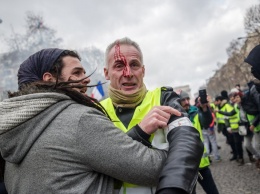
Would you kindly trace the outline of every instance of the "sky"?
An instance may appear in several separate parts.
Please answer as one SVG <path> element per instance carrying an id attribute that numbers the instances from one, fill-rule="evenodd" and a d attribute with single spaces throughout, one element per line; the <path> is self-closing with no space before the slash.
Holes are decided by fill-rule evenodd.
<path id="1" fill-rule="evenodd" d="M 217 63 L 225 63 L 228 58 L 226 51 L 231 41 L 242 36 L 246 36 L 244 28 L 244 17 L 247 9 L 254 5 L 259 4 L 259 0 L 73 0 L 43 0 L 0 0 L 0 19 L 3 21 L 0 24 L 0 53 L 6 51 L 3 39 L 13 33 L 25 33 L 25 20 L 27 11 L 42 15 L 47 26 L 51 27 L 57 31 L 56 36 L 63 39 L 63 47 L 70 49 L 79 49 L 93 46 L 104 51 L 110 43 L 119 38 L 128 37 L 137 42 L 143 51 L 145 70 L 145 83 L 148 89 L 153 89 L 160 86 L 167 86 L 176 87 L 189 84 L 192 94 L 196 93 L 200 87 L 206 84 L 206 80 L 210 78 L 218 68 Z"/>

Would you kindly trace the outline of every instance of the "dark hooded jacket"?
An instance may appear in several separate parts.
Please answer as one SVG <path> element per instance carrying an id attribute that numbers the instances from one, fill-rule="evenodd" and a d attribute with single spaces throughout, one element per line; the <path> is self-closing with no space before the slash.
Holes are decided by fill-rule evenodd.
<path id="1" fill-rule="evenodd" d="M 256 78 L 260 80 L 260 45 L 258 45 L 252 49 L 247 57 L 244 61 L 253 67 L 251 67 L 251 72 L 254 76 Z"/>

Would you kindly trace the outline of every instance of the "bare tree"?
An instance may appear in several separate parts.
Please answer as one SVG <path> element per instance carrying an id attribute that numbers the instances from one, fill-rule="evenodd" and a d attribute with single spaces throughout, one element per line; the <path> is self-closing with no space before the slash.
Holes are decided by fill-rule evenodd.
<path id="1" fill-rule="evenodd" d="M 230 43 L 229 47 L 226 49 L 226 51 L 229 57 L 231 57 L 237 53 L 239 53 L 241 49 L 242 46 L 240 41 L 236 40 L 232 40 Z"/>
<path id="2" fill-rule="evenodd" d="M 213 77 L 209 78 L 207 86 L 208 91 L 213 95 L 218 93 L 223 89 L 228 91 L 238 83 L 242 85 L 246 86 L 247 82 L 253 79 L 253 77 L 250 71 L 250 66 L 245 64 L 244 60 L 253 47 L 260 43 L 260 3 L 259 5 L 255 5 L 248 9 L 244 18 L 244 22 L 245 30 L 248 35 L 247 37 L 242 37 L 231 41 L 229 46 L 226 50 L 228 55 L 228 61 L 223 65 L 218 65 L 218 69 Z"/>
<path id="3" fill-rule="evenodd" d="M 36 51 L 41 49 L 44 47 L 57 47 L 62 42 L 62 38 L 57 38 L 55 37 L 56 31 L 45 24 L 42 16 L 41 15 L 37 15 L 32 12 L 27 12 L 26 25 L 27 32 L 25 36 L 27 37 L 26 41 L 25 42 L 25 47 L 30 47 L 30 48 L 35 50 Z"/>
<path id="4" fill-rule="evenodd" d="M 0 78 L 0 94 L 5 90 L 17 90 L 16 76 L 17 70 L 19 66 L 27 57 L 36 52 L 42 49 L 47 48 L 60 47 L 60 43 L 62 42 L 62 39 L 55 36 L 56 32 L 55 30 L 46 25 L 42 16 L 41 15 L 37 15 L 32 12 L 27 12 L 25 22 L 26 20 L 26 34 L 21 34 L 15 33 L 15 29 L 11 29 L 13 30 L 12 36 L 7 39 L 6 40 L 9 47 L 9 51 L 0 55 Z M 103 74 L 104 60 L 104 53 L 98 49 L 94 47 L 89 47 L 78 51 L 81 57 L 83 66 L 84 66 L 88 74 L 95 72 L 91 77 L 91 84 L 97 84 L 98 81 L 105 82 Z M 104 88 L 106 91 L 107 86 L 104 84 Z M 89 94 L 92 90 L 88 90 Z"/>
<path id="5" fill-rule="evenodd" d="M 9 48 L 9 51 L 0 55 L 0 65 L 1 69 L 0 74 L 1 79 L 0 82 L 0 90 L 16 90 L 17 88 L 16 77 L 16 73 L 19 66 L 27 57 L 36 52 L 44 48 L 53 47 L 58 47 L 62 40 L 61 38 L 56 38 L 55 34 L 55 30 L 51 29 L 51 28 L 44 24 L 44 21 L 42 17 L 31 12 L 28 12 L 26 16 L 26 34 L 21 34 L 15 33 L 15 31 L 12 27 L 12 35 L 6 39 L 7 44 Z"/>
<path id="6" fill-rule="evenodd" d="M 244 21 L 245 31 L 249 34 L 253 33 L 257 33 L 259 36 L 260 22 L 260 4 L 250 7 L 246 12 L 246 16 L 245 14 Z"/>

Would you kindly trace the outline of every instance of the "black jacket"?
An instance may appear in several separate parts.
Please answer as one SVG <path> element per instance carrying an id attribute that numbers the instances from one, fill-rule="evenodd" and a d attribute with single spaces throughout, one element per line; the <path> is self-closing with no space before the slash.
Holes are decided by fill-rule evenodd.
<path id="1" fill-rule="evenodd" d="M 252 122 L 253 125 L 256 126 L 259 124 L 260 118 L 260 92 L 258 91 L 259 89 L 257 88 L 260 88 L 260 85 L 258 84 L 253 85 L 250 89 L 250 98 L 257 108 L 257 111 L 255 115 L 255 119 Z"/>
<path id="2" fill-rule="evenodd" d="M 192 193 L 197 180 L 200 160 L 203 153 L 203 144 L 200 139 L 198 131 L 194 127 L 184 126 L 180 126 L 172 130 L 168 133 L 167 138 L 169 142 L 169 147 L 168 156 L 165 165 L 162 170 L 159 179 L 159 183 L 157 187 L 157 194 L 164 194 L 169 193 L 173 194 L 175 193 L 182 194 Z M 182 117 L 187 117 L 187 114 L 180 104 L 179 97 L 171 88 L 167 87 L 162 87 L 161 92 L 161 105 L 165 105 L 170 106 L 182 112 Z M 128 135 L 147 146 L 152 146 L 148 140 L 150 136 L 142 131 L 142 129 L 137 125 L 130 130 L 129 129 Z M 123 108 L 117 108 L 116 113 L 118 117 L 125 126 L 127 126 L 132 118 L 135 109 Z M 181 117 L 173 115 L 169 122 L 171 122 Z"/>

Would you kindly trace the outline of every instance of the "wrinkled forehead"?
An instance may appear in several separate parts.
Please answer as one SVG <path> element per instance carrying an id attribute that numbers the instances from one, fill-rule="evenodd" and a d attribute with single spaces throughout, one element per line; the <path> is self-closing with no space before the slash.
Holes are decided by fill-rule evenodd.
<path id="1" fill-rule="evenodd" d="M 112 61 L 112 63 L 120 58 L 118 56 L 124 57 L 127 61 L 131 59 L 139 60 L 142 64 L 142 55 L 139 50 L 132 45 L 124 44 L 117 44 L 111 48 L 107 56 L 107 60 L 109 65 Z"/>

